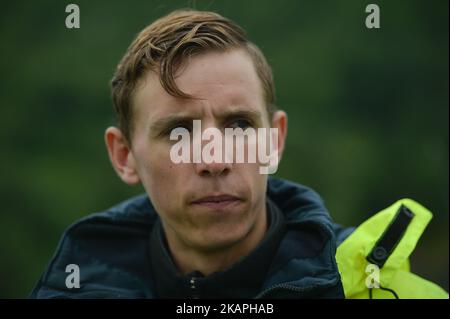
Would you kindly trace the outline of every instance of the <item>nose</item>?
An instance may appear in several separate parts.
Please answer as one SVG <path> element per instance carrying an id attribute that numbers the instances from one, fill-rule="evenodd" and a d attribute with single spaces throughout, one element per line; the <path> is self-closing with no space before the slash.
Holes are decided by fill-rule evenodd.
<path id="1" fill-rule="evenodd" d="M 224 137 L 218 128 L 211 123 L 205 126 L 205 131 L 202 132 L 200 146 L 201 144 L 201 149 L 198 154 L 197 161 L 194 160 L 194 165 L 196 173 L 200 176 L 205 177 L 212 177 L 225 176 L 229 174 L 232 168 L 232 162 L 229 157 L 230 157 L 229 151 L 223 149 L 224 141 Z M 205 149 L 209 143 L 213 143 L 211 149 Z M 197 141 L 196 136 L 194 131 L 194 142 Z M 222 143 L 218 143 L 219 140 Z M 195 148 L 194 144 L 192 148 Z"/>
<path id="2" fill-rule="evenodd" d="M 197 174 L 203 177 L 213 177 L 224 176 L 228 175 L 231 171 L 231 168 L 232 164 L 230 163 L 218 163 L 214 162 L 210 163 L 206 163 L 202 161 L 201 163 L 197 163 L 193 165 L 195 165 L 195 169 Z"/>

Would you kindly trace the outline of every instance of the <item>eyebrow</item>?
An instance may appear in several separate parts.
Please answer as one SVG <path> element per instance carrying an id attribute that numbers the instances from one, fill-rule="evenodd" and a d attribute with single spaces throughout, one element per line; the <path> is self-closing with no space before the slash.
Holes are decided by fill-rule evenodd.
<path id="1" fill-rule="evenodd" d="M 154 123 L 150 124 L 150 132 L 153 132 L 155 134 L 159 134 L 164 131 L 170 128 L 181 124 L 182 123 L 191 123 L 195 120 L 201 117 L 190 114 L 172 114 L 157 120 Z M 218 117 L 223 122 L 235 118 L 247 118 L 253 120 L 256 124 L 260 124 L 261 112 L 255 110 L 235 109 L 231 108 L 224 111 L 219 114 Z"/>
<path id="2" fill-rule="evenodd" d="M 248 118 L 252 119 L 256 121 L 262 117 L 262 116 L 261 112 L 255 110 L 237 109 L 229 109 L 224 111 L 220 116 L 219 114 L 219 118 L 224 119 L 237 118 L 239 117 Z"/>

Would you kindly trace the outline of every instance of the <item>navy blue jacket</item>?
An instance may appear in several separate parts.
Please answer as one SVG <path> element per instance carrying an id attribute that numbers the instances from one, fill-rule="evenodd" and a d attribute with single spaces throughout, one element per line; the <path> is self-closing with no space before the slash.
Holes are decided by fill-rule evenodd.
<path id="1" fill-rule="evenodd" d="M 158 217 L 146 193 L 130 199 L 105 211 L 85 217 L 68 228 L 63 235 L 53 258 L 31 294 L 30 298 L 154 298 L 153 279 L 150 272 L 149 235 Z M 319 195 L 309 188 L 287 181 L 270 177 L 268 182 L 267 195 L 278 207 L 284 215 L 287 230 L 279 246 L 260 291 L 254 298 L 345 298 L 342 285 L 335 259 L 336 247 L 352 230 L 344 229 L 333 223 Z M 66 266 L 70 264 L 76 264 L 81 268 L 80 276 L 81 288 L 66 288 Z"/>

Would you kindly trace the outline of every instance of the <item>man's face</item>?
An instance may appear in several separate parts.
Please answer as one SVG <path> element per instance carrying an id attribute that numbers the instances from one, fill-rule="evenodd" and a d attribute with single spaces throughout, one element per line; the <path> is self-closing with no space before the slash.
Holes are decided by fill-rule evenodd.
<path id="1" fill-rule="evenodd" d="M 170 157 L 171 147 L 177 142 L 169 140 L 171 130 L 178 127 L 191 128 L 193 119 L 201 120 L 202 130 L 212 126 L 219 129 L 240 127 L 269 128 L 270 125 L 263 97 L 262 87 L 251 59 L 243 50 L 236 49 L 225 52 L 208 52 L 192 57 L 180 71 L 175 80 L 179 89 L 199 99 L 182 99 L 171 96 L 161 86 L 157 74 L 150 71 L 135 92 L 133 103 L 133 112 L 134 127 L 131 150 L 137 173 L 163 223 L 164 228 L 169 241 L 176 241 L 178 245 L 208 251 L 212 251 L 233 245 L 246 238 L 257 228 L 265 227 L 265 199 L 267 176 L 259 173 L 259 163 L 211 163 L 188 163 L 174 164 Z"/>

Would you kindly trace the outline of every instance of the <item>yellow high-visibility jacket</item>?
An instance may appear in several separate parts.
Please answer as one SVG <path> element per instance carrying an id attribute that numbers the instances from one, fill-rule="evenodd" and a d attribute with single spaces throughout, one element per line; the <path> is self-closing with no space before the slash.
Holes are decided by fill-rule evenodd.
<path id="1" fill-rule="evenodd" d="M 449 298 L 448 293 L 437 285 L 410 272 L 408 259 L 419 239 L 432 217 L 432 213 L 418 203 L 410 199 L 402 199 L 373 216 L 362 224 L 337 247 L 336 259 L 346 298 L 372 298 L 376 299 L 395 298 L 405 299 L 420 298 L 426 299 Z"/>

